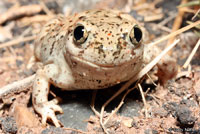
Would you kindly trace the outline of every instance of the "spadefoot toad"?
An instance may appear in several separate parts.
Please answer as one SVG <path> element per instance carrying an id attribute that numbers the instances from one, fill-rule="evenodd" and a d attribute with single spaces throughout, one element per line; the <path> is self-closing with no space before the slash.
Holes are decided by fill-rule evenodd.
<path id="1" fill-rule="evenodd" d="M 144 28 L 133 18 L 129 15 L 115 10 L 90 10 L 92 11 L 87 11 L 67 17 L 59 16 L 45 25 L 41 31 L 35 43 L 35 49 L 34 53 L 37 60 L 41 65 L 37 71 L 33 87 L 32 100 L 34 108 L 42 117 L 42 124 L 46 124 L 47 118 L 51 119 L 56 127 L 61 126 L 55 115 L 56 111 L 63 113 L 61 107 L 57 105 L 57 100 L 55 99 L 48 101 L 49 88 L 50 84 L 54 85 L 65 90 L 99 89 L 106 88 L 127 80 L 134 76 L 143 67 L 144 59 L 144 47 L 143 43 L 144 35 Z"/>

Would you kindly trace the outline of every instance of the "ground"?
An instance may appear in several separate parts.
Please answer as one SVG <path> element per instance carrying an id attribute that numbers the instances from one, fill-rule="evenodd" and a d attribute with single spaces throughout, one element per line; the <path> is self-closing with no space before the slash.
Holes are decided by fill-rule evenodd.
<path id="1" fill-rule="evenodd" d="M 60 128 L 56 128 L 50 123 L 45 127 L 41 125 L 41 117 L 34 111 L 31 101 L 32 81 L 26 85 L 13 90 L 8 91 L 6 95 L 2 95 L 3 87 L 9 84 L 26 78 L 35 74 L 35 70 L 34 66 L 30 68 L 26 68 L 33 53 L 33 48 L 35 35 L 39 32 L 42 26 L 54 15 L 60 13 L 68 15 L 74 12 L 79 12 L 88 9 L 105 7 L 110 8 L 116 8 L 120 10 L 128 12 L 144 25 L 150 34 L 150 40 L 156 40 L 172 32 L 174 24 L 179 23 L 180 28 L 187 25 L 199 8 L 199 6 L 194 6 L 185 9 L 184 14 L 177 11 L 177 6 L 185 0 L 175 0 L 171 1 L 157 0 L 129 1 L 131 0 L 94 0 L 84 1 L 78 0 L 74 1 L 52 0 L 41 2 L 22 0 L 1 0 L 0 5 L 0 75 L 0 99 L 0 133 L 43 133 L 41 134 L 56 133 L 60 134 L 63 133 L 104 133 L 98 117 L 93 112 L 90 107 L 91 99 L 95 91 L 64 91 L 52 86 L 51 91 L 62 100 L 60 104 L 65 114 L 58 114 L 57 117 L 62 123 L 64 127 Z M 126 134 L 139 133 L 143 134 L 172 133 L 200 133 L 200 120 L 199 116 L 200 110 L 199 106 L 200 96 L 200 47 L 196 52 L 187 68 L 182 67 L 199 39 L 197 31 L 200 29 L 193 28 L 177 36 L 180 40 L 177 46 L 172 50 L 170 55 L 176 60 L 178 69 L 177 76 L 161 84 L 159 83 L 166 78 L 157 72 L 155 67 L 150 73 L 151 81 L 147 76 L 141 83 L 146 102 L 142 98 L 140 90 L 136 88 L 127 95 L 122 106 L 117 113 L 113 115 L 111 119 L 104 125 L 109 133 Z M 101 111 L 101 106 L 125 83 L 122 83 L 113 87 L 97 91 L 94 105 L 97 111 Z M 103 118 L 104 122 L 108 118 L 110 114 L 119 104 L 125 92 L 123 92 L 106 107 Z M 167 45 L 167 40 L 158 45 L 163 49 Z M 181 21 L 176 21 L 177 16 L 181 17 Z M 193 22 L 200 19 L 196 17 Z M 54 97 L 50 94 L 49 99 Z M 134 86 L 133 82 L 130 88 Z M 156 84 L 152 83 L 152 79 Z"/>

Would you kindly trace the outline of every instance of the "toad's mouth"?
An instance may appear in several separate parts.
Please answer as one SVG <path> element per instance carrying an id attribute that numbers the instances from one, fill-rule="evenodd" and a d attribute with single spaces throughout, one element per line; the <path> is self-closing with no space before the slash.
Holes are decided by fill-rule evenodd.
<path id="1" fill-rule="evenodd" d="M 116 64 L 112 63 L 114 64 L 100 64 L 89 61 L 73 55 L 72 57 L 71 55 L 71 59 L 72 63 L 73 61 L 81 63 L 87 65 L 91 67 L 98 68 L 107 69 L 111 69 L 122 66 L 127 65 L 129 63 L 133 63 L 135 60 L 135 58 L 131 59 L 128 61 Z"/>

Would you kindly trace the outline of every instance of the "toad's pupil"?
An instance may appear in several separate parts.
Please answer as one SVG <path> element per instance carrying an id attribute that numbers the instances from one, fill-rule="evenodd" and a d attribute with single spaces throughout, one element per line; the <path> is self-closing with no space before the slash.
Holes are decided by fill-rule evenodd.
<path id="1" fill-rule="evenodd" d="M 84 35 L 84 26 L 79 26 L 75 28 L 74 33 L 74 37 L 77 41 L 81 39 Z"/>
<path id="2" fill-rule="evenodd" d="M 140 41 L 142 38 L 142 30 L 141 32 L 140 28 L 136 27 L 134 27 L 134 36 L 137 42 L 141 42 Z"/>

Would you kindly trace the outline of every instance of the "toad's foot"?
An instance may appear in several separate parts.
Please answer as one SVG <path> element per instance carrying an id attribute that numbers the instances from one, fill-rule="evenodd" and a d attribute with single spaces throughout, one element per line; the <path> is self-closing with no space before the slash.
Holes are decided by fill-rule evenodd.
<path id="1" fill-rule="evenodd" d="M 61 125 L 60 126 L 60 121 L 56 118 L 55 113 L 56 112 L 63 113 L 63 111 L 61 107 L 56 104 L 58 103 L 57 99 L 53 99 L 53 100 L 46 102 L 42 104 L 42 107 L 38 106 L 36 106 L 37 111 L 42 117 L 42 125 L 44 125 L 45 127 L 47 120 L 47 119 L 51 119 L 54 124 L 56 127 L 60 127 Z"/>

